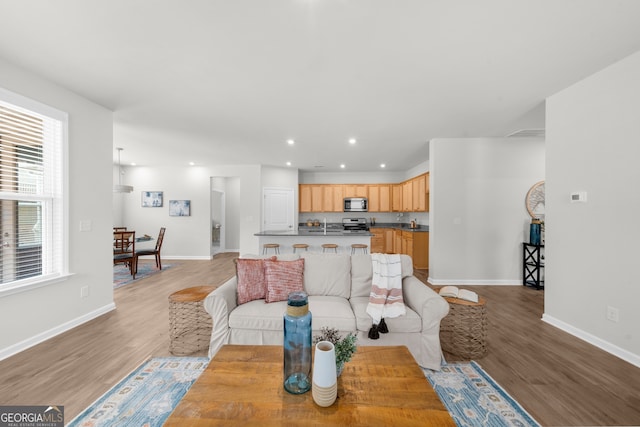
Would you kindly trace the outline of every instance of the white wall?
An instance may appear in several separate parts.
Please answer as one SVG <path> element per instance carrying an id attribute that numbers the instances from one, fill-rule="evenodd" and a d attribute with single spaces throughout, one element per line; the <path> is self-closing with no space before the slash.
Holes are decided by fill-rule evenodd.
<path id="1" fill-rule="evenodd" d="M 528 241 L 528 227 L 531 219 L 526 210 L 524 201 L 527 192 L 534 183 L 544 179 L 545 169 L 545 145 L 543 139 L 531 138 L 469 138 L 465 139 L 433 139 L 430 145 L 430 262 L 429 268 L 430 282 L 434 284 L 522 284 L 522 241 Z"/>
<path id="2" fill-rule="evenodd" d="M 640 169 L 637 164 L 640 157 L 640 52 L 633 55 L 550 97 L 547 101 L 547 131 L 546 236 L 547 268 L 544 319 L 640 366 L 640 325 L 638 264 L 640 257 L 638 214 L 640 210 Z M 584 203 L 569 203 L 570 193 L 586 190 L 588 202 Z M 606 319 L 607 306 L 619 309 L 619 322 L 614 322 Z"/>
<path id="3" fill-rule="evenodd" d="M 125 184 L 134 186 L 134 192 L 127 194 L 115 194 L 114 197 L 122 197 L 122 224 L 131 229 L 135 229 L 137 234 L 147 234 L 155 236 L 163 225 L 167 228 L 162 250 L 163 259 L 210 259 L 211 218 L 210 203 L 211 177 L 217 178 L 214 183 L 224 180 L 226 211 L 226 226 L 229 237 L 226 242 L 227 249 L 238 250 L 242 253 L 258 253 L 258 239 L 253 235 L 259 231 L 261 212 L 261 165 L 241 165 L 239 166 L 196 166 L 174 167 L 126 167 Z M 169 200 L 191 200 L 191 217 L 169 217 L 168 206 Z M 141 208 L 141 191 L 163 191 L 164 206 L 160 208 Z"/>
<path id="4" fill-rule="evenodd" d="M 68 231 L 69 253 L 69 269 L 73 275 L 64 281 L 25 292 L 0 297 L 0 359 L 15 353 L 105 312 L 113 309 L 112 230 L 112 161 L 113 155 L 112 132 L 112 112 L 86 100 L 27 71 L 14 66 L 0 59 L 0 85 L 6 89 L 69 113 L 69 224 Z M 79 232 L 80 220 L 90 220 L 92 228 L 89 232 Z M 89 286 L 89 297 L 80 299 L 80 287 Z"/>

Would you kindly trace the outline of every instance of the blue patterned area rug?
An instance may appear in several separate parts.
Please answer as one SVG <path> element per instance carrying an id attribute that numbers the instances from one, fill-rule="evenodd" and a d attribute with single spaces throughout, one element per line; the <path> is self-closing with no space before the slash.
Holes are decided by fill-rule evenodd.
<path id="1" fill-rule="evenodd" d="M 143 426 L 148 427 L 161 427 L 191 386 L 207 366 L 209 359 L 205 357 L 160 357 L 150 359 L 126 377 L 70 422 L 67 427 Z"/>
<path id="2" fill-rule="evenodd" d="M 124 286 L 133 282 L 134 281 L 127 266 L 123 264 L 116 264 L 114 267 L 113 279 L 114 289 Z M 154 262 L 150 262 L 148 263 L 139 263 L 135 281 L 142 279 L 173 267 L 171 264 L 162 264 L 162 270 L 157 269 Z"/>
<path id="3" fill-rule="evenodd" d="M 470 363 L 458 363 L 445 365 L 439 372 L 424 369 L 425 375 L 451 415 L 459 427 L 483 426 L 500 427 L 504 426 L 539 427 L 538 423 L 481 368 L 476 362 L 471 361 Z"/>

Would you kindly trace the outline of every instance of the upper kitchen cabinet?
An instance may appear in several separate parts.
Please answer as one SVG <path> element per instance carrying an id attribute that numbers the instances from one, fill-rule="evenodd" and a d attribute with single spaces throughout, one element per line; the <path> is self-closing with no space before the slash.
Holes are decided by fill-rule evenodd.
<path id="1" fill-rule="evenodd" d="M 392 194 L 392 212 L 399 212 L 403 211 L 403 189 L 402 184 L 394 184 L 391 186 Z"/>
<path id="2" fill-rule="evenodd" d="M 343 188 L 343 197 L 359 197 L 368 198 L 368 186 L 364 184 L 346 184 L 342 186 Z"/>
<path id="3" fill-rule="evenodd" d="M 323 193 L 322 212 L 343 212 L 343 203 L 344 193 L 342 185 L 323 185 Z"/>
<path id="4" fill-rule="evenodd" d="M 319 212 L 323 211 L 323 186 L 314 184 L 299 184 L 299 212 Z"/>
<path id="5" fill-rule="evenodd" d="M 349 197 L 363 197 L 368 198 L 369 212 L 425 212 L 429 210 L 428 200 L 429 188 L 429 174 L 427 173 L 398 184 L 299 184 L 299 212 L 343 212 L 343 199 Z"/>
<path id="6" fill-rule="evenodd" d="M 380 184 L 378 185 L 368 185 L 368 201 L 369 205 L 368 208 L 369 212 L 391 212 L 391 185 L 387 184 Z"/>

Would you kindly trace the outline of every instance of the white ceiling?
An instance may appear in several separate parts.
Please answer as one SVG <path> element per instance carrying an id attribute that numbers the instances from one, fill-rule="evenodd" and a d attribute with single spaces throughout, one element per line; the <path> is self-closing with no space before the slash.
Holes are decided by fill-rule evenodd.
<path id="1" fill-rule="evenodd" d="M 286 161 L 303 170 L 336 171 L 343 162 L 347 171 L 374 171 L 383 161 L 391 171 L 406 170 L 428 159 L 427 142 L 433 137 L 504 136 L 520 129 L 544 128 L 544 98 L 640 49 L 640 0 L 98 0 L 0 0 L 0 57 L 36 73 L 114 111 L 114 146 L 123 147 L 122 163 L 136 162 L 141 165 L 252 164 L 283 166 Z M 353 136 L 358 142 L 352 146 L 346 141 Z M 288 138 L 296 139 L 294 147 L 286 144 Z"/>

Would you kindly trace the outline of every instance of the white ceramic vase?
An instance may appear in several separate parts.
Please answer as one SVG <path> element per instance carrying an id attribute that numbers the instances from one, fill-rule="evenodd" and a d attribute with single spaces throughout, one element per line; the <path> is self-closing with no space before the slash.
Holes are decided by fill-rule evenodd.
<path id="1" fill-rule="evenodd" d="M 330 341 L 321 341 L 316 344 L 314 359 L 312 382 L 312 395 L 315 403 L 322 407 L 327 407 L 331 405 L 335 402 L 337 395 L 337 379 L 336 368 L 335 347 Z"/>

